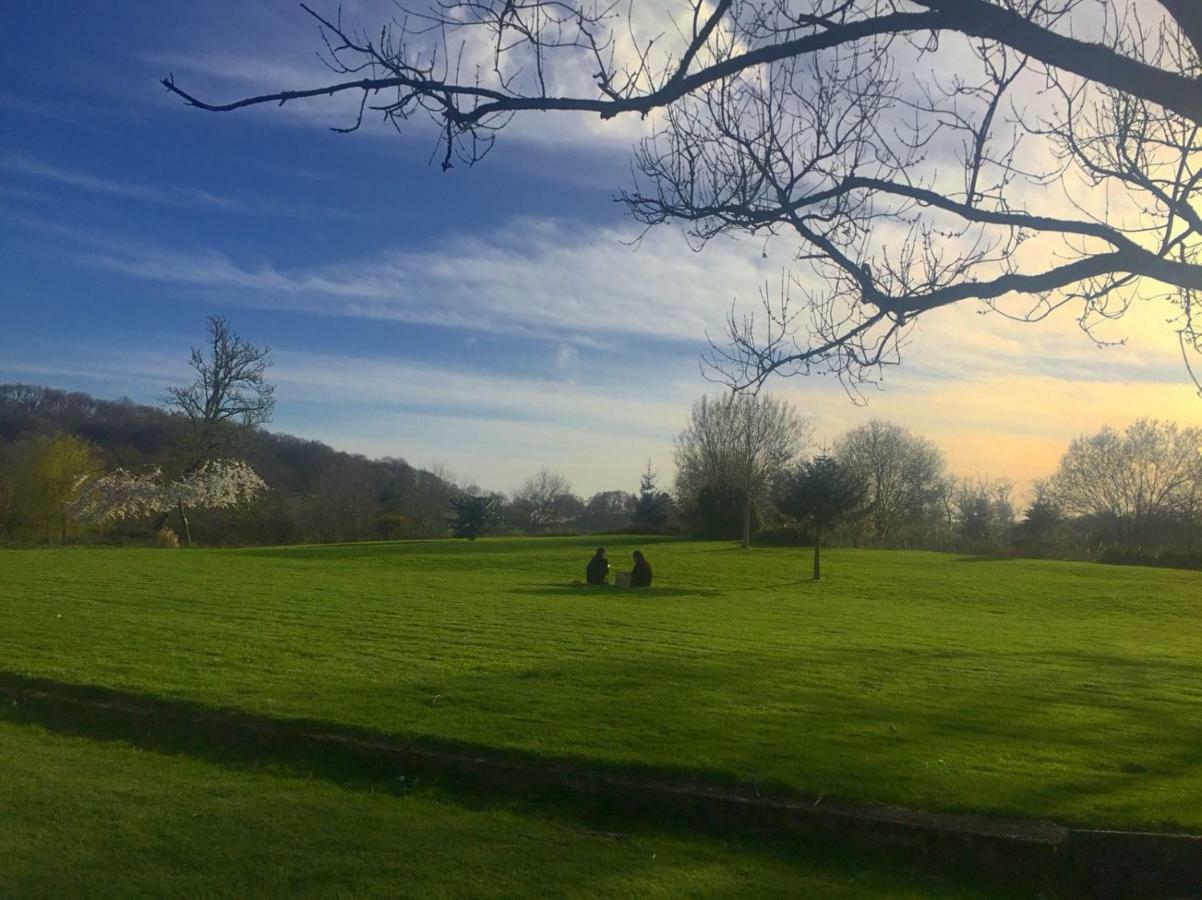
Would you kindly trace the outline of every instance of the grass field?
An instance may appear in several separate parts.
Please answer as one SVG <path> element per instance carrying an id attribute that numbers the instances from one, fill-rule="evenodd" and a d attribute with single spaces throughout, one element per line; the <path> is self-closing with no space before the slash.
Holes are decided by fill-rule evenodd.
<path id="1" fill-rule="evenodd" d="M 435 786 L 403 784 L 394 772 L 311 771 L 224 757 L 179 744 L 156 752 L 117 741 L 98 741 L 0 720 L 0 896 L 30 898 L 95 897 L 217 897 L 278 896 L 449 898 L 515 897 L 582 898 L 756 897 L 895 898 L 1005 896 L 966 888 L 955 879 L 908 871 L 903 863 L 804 853 L 768 840 L 734 841 L 592 819 L 576 810 L 525 809 L 503 799 L 451 797 Z"/>
<path id="2" fill-rule="evenodd" d="M 607 538 L 613 560 L 641 545 L 656 569 L 656 586 L 646 593 L 576 587 L 593 542 L 569 539 L 426 542 L 220 551 L 86 550 L 8 552 L 0 556 L 0 667 L 5 671 L 283 717 L 296 717 L 551 757 L 788 787 L 832 798 L 1052 819 L 1070 823 L 1202 831 L 1202 573 L 902 552 L 830 551 L 821 584 L 809 583 L 805 552 L 783 549 L 740 551 L 728 545 Z M 87 748 L 68 742 L 61 752 L 83 754 Z"/>

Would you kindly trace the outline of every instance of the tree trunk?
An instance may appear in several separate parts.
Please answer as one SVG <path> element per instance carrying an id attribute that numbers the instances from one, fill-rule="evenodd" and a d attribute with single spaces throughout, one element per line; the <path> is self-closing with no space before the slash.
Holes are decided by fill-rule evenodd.
<path id="1" fill-rule="evenodd" d="M 747 550 L 750 546 L 750 538 L 751 516 L 752 503 L 749 491 L 745 497 L 743 513 L 743 528 L 742 547 Z"/>
<path id="2" fill-rule="evenodd" d="M 816 527 L 815 532 L 813 562 L 813 581 L 820 581 L 820 528 Z"/>
<path id="3" fill-rule="evenodd" d="M 184 547 L 189 547 L 191 543 L 190 525 L 184 508 L 182 502 L 178 502 L 177 506 L 182 526 Z"/>

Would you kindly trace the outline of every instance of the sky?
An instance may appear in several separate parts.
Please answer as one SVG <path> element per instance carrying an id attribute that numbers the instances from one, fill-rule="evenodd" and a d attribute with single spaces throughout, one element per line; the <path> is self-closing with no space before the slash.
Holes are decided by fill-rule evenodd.
<path id="1" fill-rule="evenodd" d="M 185 108 L 157 83 L 166 73 L 214 98 L 310 84 L 325 78 L 310 21 L 291 3 L 47 1 L 9 5 L 0 35 L 0 378 L 158 403 L 167 385 L 188 383 L 187 350 L 202 339 L 207 315 L 224 315 L 245 339 L 270 346 L 278 405 L 271 428 L 369 455 L 401 457 L 493 490 L 510 490 L 544 464 L 565 473 L 578 493 L 636 486 L 647 461 L 670 481 L 673 441 L 697 396 L 717 390 L 698 370 L 708 333 L 718 334 L 731 303 L 755 305 L 759 286 L 780 279 L 788 248 L 765 255 L 761 241 L 721 241 L 696 254 L 670 225 L 643 238 L 613 196 L 629 179 L 630 148 L 640 124 L 568 117 L 513 129 L 480 166 L 440 171 L 435 133 L 419 124 L 403 135 L 372 121 L 354 135 L 334 135 L 326 126 L 345 123 L 346 108 L 329 102 L 213 115 Z M 767 387 L 814 418 L 819 445 L 874 417 L 896 421 L 938 443 L 956 475 L 1008 478 L 1021 485 L 1050 473 L 1071 438 L 1147 415 L 1202 425 L 1202 403 L 1182 364 L 1167 308 L 1145 302 L 1100 333 L 1120 345 L 1099 348 L 1078 329 L 1070 309 L 1039 325 L 1018 324 L 964 305 L 926 316 L 907 348 L 905 362 L 856 403 L 836 380 L 817 378 L 774 379 Z M 344 3 L 344 16 L 378 22 L 380 3 Z"/>

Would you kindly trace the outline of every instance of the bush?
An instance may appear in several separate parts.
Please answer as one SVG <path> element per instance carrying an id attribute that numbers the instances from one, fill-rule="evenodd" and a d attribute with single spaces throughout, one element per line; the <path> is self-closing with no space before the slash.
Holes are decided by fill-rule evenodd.
<path id="1" fill-rule="evenodd" d="M 158 530 L 155 536 L 156 544 L 160 547 L 167 549 L 178 549 L 180 545 L 179 539 L 176 533 L 168 527 L 164 526 Z"/>

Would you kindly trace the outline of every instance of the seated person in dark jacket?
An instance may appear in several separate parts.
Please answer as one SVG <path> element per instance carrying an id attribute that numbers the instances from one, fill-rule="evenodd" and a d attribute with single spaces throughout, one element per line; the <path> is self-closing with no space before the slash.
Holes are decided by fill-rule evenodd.
<path id="1" fill-rule="evenodd" d="M 633 554 L 634 566 L 630 574 L 630 585 L 632 588 L 637 587 L 650 587 L 652 582 L 652 569 L 644 556 L 641 552 L 636 550 Z"/>
<path id="2" fill-rule="evenodd" d="M 589 585 L 604 585 L 608 583 L 607 578 L 609 570 L 609 562 L 605 555 L 605 548 L 598 548 L 594 556 L 589 562 L 586 569 L 586 580 Z"/>

